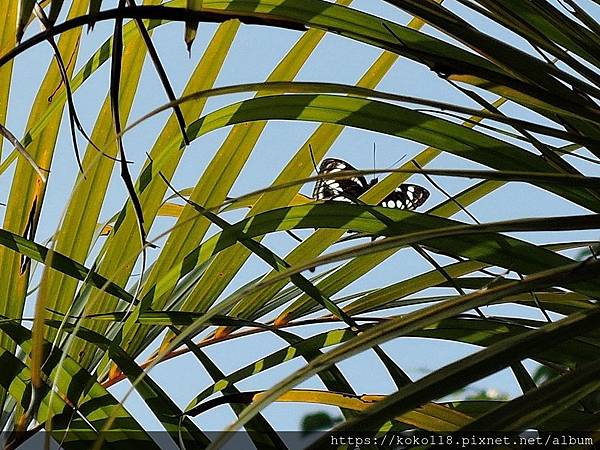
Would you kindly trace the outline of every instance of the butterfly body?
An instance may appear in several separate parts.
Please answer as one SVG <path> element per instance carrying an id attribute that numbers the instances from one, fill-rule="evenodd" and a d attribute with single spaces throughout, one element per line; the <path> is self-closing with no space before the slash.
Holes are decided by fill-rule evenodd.
<path id="1" fill-rule="evenodd" d="M 353 202 L 371 187 L 378 183 L 376 178 L 368 182 L 365 177 L 360 175 L 343 178 L 322 178 L 316 182 L 313 192 L 313 198 L 319 200 L 325 200 Z M 426 201 L 430 194 L 426 189 L 420 186 L 412 184 L 402 184 L 379 203 L 379 206 L 389 208 L 413 210 L 420 206 Z M 334 158 L 328 158 L 322 161 L 318 171 L 318 175 L 334 174 L 341 171 L 354 171 L 356 169 L 348 163 L 340 159 Z"/>

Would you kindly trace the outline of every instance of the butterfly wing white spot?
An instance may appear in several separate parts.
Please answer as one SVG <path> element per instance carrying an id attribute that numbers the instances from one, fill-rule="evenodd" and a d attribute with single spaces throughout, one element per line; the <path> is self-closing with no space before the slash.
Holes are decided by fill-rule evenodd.
<path id="1" fill-rule="evenodd" d="M 312 197 L 321 200 L 331 200 L 351 202 L 358 197 L 368 189 L 369 185 L 364 177 L 358 176 L 358 177 L 323 179 L 316 181 Z M 321 163 L 318 173 L 322 175 L 339 172 L 346 170 L 356 170 L 355 168 L 340 159 L 332 158 L 327 158 Z"/>
<path id="2" fill-rule="evenodd" d="M 380 204 L 387 207 L 393 207 L 399 209 L 414 210 L 426 201 L 430 194 L 426 189 L 420 186 L 408 184 L 406 185 L 402 185 L 395 189 L 395 191 L 383 200 Z"/>

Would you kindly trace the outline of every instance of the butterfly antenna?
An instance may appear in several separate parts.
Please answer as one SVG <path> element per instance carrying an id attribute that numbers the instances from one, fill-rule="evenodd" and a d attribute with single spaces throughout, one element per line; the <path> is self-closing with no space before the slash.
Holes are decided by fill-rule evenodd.
<path id="1" fill-rule="evenodd" d="M 318 168 L 316 162 L 311 144 L 309 144 L 308 143 L 309 151 L 314 168 L 315 171 L 318 175 Z"/>
<path id="2" fill-rule="evenodd" d="M 404 159 L 407 155 L 405 153 L 404 155 L 392 164 L 393 165 L 388 166 L 388 169 L 393 168 Z"/>

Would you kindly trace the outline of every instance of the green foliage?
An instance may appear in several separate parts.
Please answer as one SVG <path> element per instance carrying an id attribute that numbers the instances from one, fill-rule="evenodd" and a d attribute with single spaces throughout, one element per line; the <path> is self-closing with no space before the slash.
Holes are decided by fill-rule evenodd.
<path id="1" fill-rule="evenodd" d="M 325 412 L 319 412 L 311 414 L 305 416 L 302 421 L 301 427 L 303 435 L 307 435 L 315 431 L 327 430 L 333 427 L 337 423 L 338 423 L 343 419 L 340 417 L 333 417 Z"/>
<path id="2" fill-rule="evenodd" d="M 180 448 L 219 448 L 231 434 L 224 433 L 211 442 L 196 416 L 227 403 L 238 417 L 225 431 L 245 428 L 257 448 L 286 448 L 275 422 L 261 414 L 272 402 L 302 402 L 339 407 L 341 417 L 322 412 L 304 417 L 303 431 L 401 430 L 450 431 L 596 429 L 600 409 L 599 242 L 582 240 L 577 234 L 600 229 L 600 58 L 600 27 L 592 11 L 574 2 L 463 0 L 447 6 L 442 0 L 389 0 L 385 2 L 415 18 L 406 25 L 357 10 L 350 0 L 171 0 L 122 1 L 112 10 L 98 0 L 47 1 L 9 0 L 6 6 L 7 23 L 0 32 L 0 133 L 15 150 L 1 153 L 0 176 L 9 190 L 0 235 L 0 356 L 7 369 L 0 374 L 0 424 L 5 431 L 46 430 L 66 448 L 130 448 L 133 441 L 146 448 L 159 448 L 135 409 L 127 410 L 109 388 L 126 380 Z M 373 171 L 386 176 L 352 203 L 314 201 L 299 192 L 304 184 L 318 180 L 313 171 L 347 127 L 410 142 L 423 148 L 399 168 Z M 263 82 L 215 87 L 240 29 L 250 24 L 287 30 L 299 38 Z M 280 169 L 272 166 L 274 184 L 238 196 L 232 193 L 260 139 L 281 121 L 317 123 L 317 128 Z M 331 33 L 379 53 L 355 86 L 332 82 L 294 80 Z M 54 56 L 36 93 L 21 140 L 6 126 L 12 103 L 24 105 L 12 72 L 13 62 L 46 41 Z M 470 353 L 414 380 L 390 346 L 409 337 L 467 347 Z M 511 209 L 490 195 L 504 186 L 536 189 L 573 214 L 558 214 L 549 208 L 537 217 L 510 214 L 511 220 L 478 222 L 468 208 Z M 153 367 L 189 353 L 212 381 L 199 392 L 189 393 L 185 408 L 176 405 L 168 391 L 148 375 Z M 467 103 L 412 96 L 416 81 L 409 80 L 402 94 L 375 90 L 397 61 L 430 70 L 450 93 L 461 93 Z M 179 31 L 167 26 L 165 34 L 202 53 L 181 92 L 176 94 L 153 38 L 154 31 L 173 21 L 181 24 Z M 70 133 L 80 170 L 57 228 L 50 231 L 43 211 L 54 204 L 46 185 L 65 176 L 57 160 L 61 133 Z M 342 364 L 363 351 L 378 359 L 375 369 L 395 383 L 392 394 L 358 394 Z M 376 205 L 414 174 L 434 191 L 428 211 L 401 211 Z M 249 343 L 253 334 L 283 342 L 285 346 L 227 372 L 209 354 Z M 97 92 L 100 109 L 89 136 L 79 121 L 76 91 L 89 85 L 111 63 L 107 92 Z M 170 114 L 136 174 L 126 161 L 141 155 L 126 138 L 151 117 L 167 110 Z M 205 135 L 223 128 L 228 132 L 206 164 L 195 164 L 190 186 L 178 186 L 175 175 Z M 129 116 L 136 102 L 150 95 L 141 80 L 147 58 L 169 102 L 137 119 Z M 81 65 L 80 50 L 86 43 L 83 29 L 108 20 L 115 23 L 113 35 Z M 302 360 L 299 368 L 251 392 L 235 385 L 293 360 Z M 474 391 L 471 385 L 510 369 L 522 392 L 509 392 L 505 385 Z M 306 235 L 286 256 L 267 239 L 285 232 Z M 402 275 L 395 265 L 399 254 L 423 259 L 429 266 Z M 126 201 L 102 223 L 115 185 Z M 469 186 L 450 194 L 438 185 L 440 177 L 452 177 Z M 244 97 L 219 108 L 206 110 L 208 99 L 234 94 Z M 205 22 L 219 23 L 206 47 L 197 47 Z M 427 165 L 440 156 L 463 165 L 431 170 Z M 324 387 L 320 391 L 296 388 L 303 381 L 317 377 Z M 42 34 L 26 30 L 38 20 L 47 28 Z M 269 268 L 258 276 L 251 275 L 256 260 Z M 41 73 L 48 63 L 39 61 L 30 70 Z M 383 284 L 375 272 L 384 271 L 392 281 Z M 25 325 L 30 304 L 33 310 L 32 327 Z M 88 142 L 79 158 L 78 137 Z M 531 374 L 525 360 L 539 364 Z M 362 170 L 336 176 L 367 175 Z M 14 433 L 16 447 L 24 435 Z"/>

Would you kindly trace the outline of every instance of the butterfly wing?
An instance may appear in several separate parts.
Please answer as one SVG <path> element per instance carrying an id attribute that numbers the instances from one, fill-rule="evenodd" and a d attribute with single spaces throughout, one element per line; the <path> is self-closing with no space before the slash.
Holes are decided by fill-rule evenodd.
<path id="1" fill-rule="evenodd" d="M 403 184 L 398 187 L 381 202 L 380 201 L 380 206 L 399 209 L 414 210 L 425 202 L 428 198 L 430 194 L 428 190 L 420 186 L 411 184 Z"/>
<path id="2" fill-rule="evenodd" d="M 324 178 L 316 181 L 313 193 L 313 198 L 319 200 L 331 200 L 351 202 L 367 191 L 370 186 L 365 177 L 360 175 L 344 178 L 330 179 Z M 413 210 L 419 207 L 427 200 L 430 194 L 428 190 L 420 186 L 411 184 L 403 184 L 398 187 L 382 201 L 378 204 L 384 207 L 391 208 Z M 319 175 L 324 175 L 335 172 L 356 170 L 352 165 L 340 159 L 334 158 L 328 158 L 322 161 L 318 171 Z M 376 184 L 375 179 L 372 184 Z"/>
<path id="3" fill-rule="evenodd" d="M 362 194 L 370 187 L 365 177 L 359 175 L 346 178 L 329 179 L 325 178 L 316 181 L 313 193 L 313 198 L 320 200 L 333 200 L 351 202 Z M 342 160 L 334 158 L 327 158 L 321 162 L 318 172 L 319 175 L 338 172 L 345 170 L 356 170 L 353 166 Z"/>

